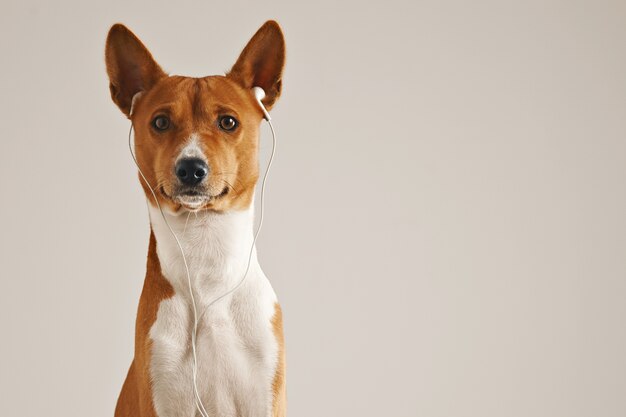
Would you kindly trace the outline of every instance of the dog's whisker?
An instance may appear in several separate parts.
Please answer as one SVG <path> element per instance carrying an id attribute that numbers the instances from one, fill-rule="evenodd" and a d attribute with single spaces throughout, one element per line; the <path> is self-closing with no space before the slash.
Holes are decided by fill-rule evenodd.
<path id="1" fill-rule="evenodd" d="M 229 188 L 236 193 L 239 194 L 238 190 L 230 183 L 226 180 L 223 180 L 223 181 L 227 186 L 227 188 Z"/>

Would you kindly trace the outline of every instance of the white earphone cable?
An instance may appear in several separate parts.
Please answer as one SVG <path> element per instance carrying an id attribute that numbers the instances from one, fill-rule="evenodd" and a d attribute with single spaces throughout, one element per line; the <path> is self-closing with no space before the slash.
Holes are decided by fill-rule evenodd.
<path id="1" fill-rule="evenodd" d="M 241 280 L 232 288 L 208 303 L 200 315 L 198 317 L 197 307 L 194 295 L 188 263 L 181 243 L 167 219 L 154 190 L 146 178 L 140 167 L 134 152 L 132 144 L 132 137 L 133 127 L 132 120 L 129 132 L 128 141 L 129 150 L 134 162 L 137 167 L 142 179 L 149 189 L 164 221 L 175 240 L 181 254 L 186 272 L 194 319 L 191 335 L 191 343 L 193 362 L 193 371 L 192 371 L 195 401 L 198 412 L 204 417 L 210 417 L 207 412 L 201 400 L 198 388 L 197 381 L 198 362 L 197 358 L 196 345 L 197 329 L 199 321 L 210 307 L 220 300 L 236 291 L 245 281 L 249 272 L 256 242 L 263 224 L 264 214 L 264 205 L 266 181 L 274 159 L 276 148 L 276 136 L 274 128 L 269 117 L 264 118 L 269 125 L 272 135 L 272 148 L 268 164 L 263 177 L 261 186 L 260 209 L 259 223 L 255 232 L 248 257 L 247 266 Z"/>
<path id="2" fill-rule="evenodd" d="M 193 371 L 192 371 L 194 386 L 194 393 L 197 409 L 203 417 L 209 417 L 205 410 L 200 399 L 197 387 L 197 364 L 196 341 L 197 326 L 198 322 L 197 309 L 188 264 L 182 245 L 179 240 L 168 221 L 165 215 L 154 190 L 143 173 L 136 158 L 132 145 L 132 137 L 133 125 L 131 121 L 128 144 L 131 155 L 145 184 L 146 184 L 150 191 L 159 210 L 161 215 L 171 234 L 174 238 L 181 253 L 187 277 L 189 290 L 194 318 L 194 324 L 192 328 L 191 338 L 191 342 L 193 361 Z"/>
<path id="3" fill-rule="evenodd" d="M 276 148 L 276 135 L 271 121 L 266 119 L 266 120 L 269 125 L 272 135 L 272 149 L 266 170 L 262 180 L 261 186 L 260 209 L 259 223 L 255 232 L 250 250 L 246 269 L 242 278 L 233 288 L 215 299 L 205 307 L 199 318 L 202 318 L 205 312 L 215 303 L 237 290 L 242 285 L 246 278 L 250 268 L 256 242 L 263 224 L 264 216 L 264 205 L 265 189 L 268 175 L 272 165 Z"/>

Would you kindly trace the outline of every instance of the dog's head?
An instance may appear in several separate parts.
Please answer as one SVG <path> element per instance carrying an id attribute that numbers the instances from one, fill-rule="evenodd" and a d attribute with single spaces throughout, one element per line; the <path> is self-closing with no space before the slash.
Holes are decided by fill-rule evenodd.
<path id="1" fill-rule="evenodd" d="M 268 21 L 253 36 L 227 75 L 196 78 L 180 76 L 168 76 L 137 37 L 123 25 L 117 24 L 110 29 L 107 39 L 105 57 L 112 99 L 132 122 L 135 134 L 135 152 L 139 166 L 156 193 L 160 203 L 172 212 L 193 211 L 206 209 L 218 211 L 247 208 L 251 203 L 258 174 L 258 148 L 259 128 L 263 113 L 254 96 L 252 87 L 261 87 L 266 93 L 263 104 L 269 110 L 280 96 L 285 53 L 285 42 L 280 28 L 275 21 Z M 149 199 L 154 199 L 142 180 L 142 185 Z"/>

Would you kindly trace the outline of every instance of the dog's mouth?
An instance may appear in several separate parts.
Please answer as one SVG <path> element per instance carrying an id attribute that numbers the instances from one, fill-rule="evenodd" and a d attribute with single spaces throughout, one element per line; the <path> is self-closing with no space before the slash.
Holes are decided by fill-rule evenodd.
<path id="1" fill-rule="evenodd" d="M 188 210 L 193 211 L 199 210 L 208 204 L 212 203 L 226 196 L 230 190 L 228 186 L 226 186 L 217 194 L 210 194 L 208 191 L 195 189 L 184 189 L 178 190 L 170 195 L 162 185 L 159 190 L 163 196 L 176 204 L 181 206 Z"/>

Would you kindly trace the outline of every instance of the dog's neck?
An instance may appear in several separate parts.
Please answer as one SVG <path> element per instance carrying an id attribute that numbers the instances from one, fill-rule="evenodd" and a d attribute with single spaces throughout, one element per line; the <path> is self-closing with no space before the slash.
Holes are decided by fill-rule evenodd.
<path id="1" fill-rule="evenodd" d="M 194 291 L 201 303 L 210 301 L 217 294 L 222 293 L 236 285 L 243 277 L 247 267 L 253 240 L 253 205 L 245 210 L 222 213 L 207 211 L 174 215 L 163 211 L 170 226 L 178 238 L 184 252 Z M 179 246 L 164 220 L 158 208 L 149 204 L 150 221 L 157 245 L 157 254 L 163 275 L 172 285 L 176 293 L 189 295 L 187 272 Z M 252 247 L 252 255 L 248 280 L 258 269 L 256 249 Z"/>

